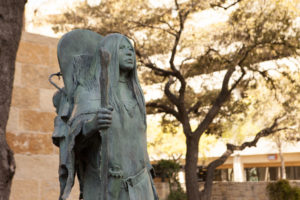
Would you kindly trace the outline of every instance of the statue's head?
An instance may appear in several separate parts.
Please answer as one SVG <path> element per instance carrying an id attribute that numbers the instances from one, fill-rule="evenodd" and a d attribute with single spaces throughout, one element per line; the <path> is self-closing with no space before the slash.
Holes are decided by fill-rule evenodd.
<path id="1" fill-rule="evenodd" d="M 118 87 L 119 81 L 120 71 L 125 71 L 129 72 L 129 80 L 141 111 L 145 114 L 146 113 L 145 108 L 145 103 L 142 90 L 141 89 L 138 78 L 137 73 L 136 59 L 135 52 L 134 48 L 129 39 L 125 36 L 121 34 L 117 33 L 113 33 L 106 36 L 101 40 L 99 48 L 103 49 L 109 53 L 111 57 L 110 62 L 108 68 L 109 74 L 110 90 L 109 94 L 112 102 L 117 107 L 121 104 L 118 95 L 116 88 Z"/>
<path id="2" fill-rule="evenodd" d="M 114 107 L 116 111 L 121 111 L 123 106 L 122 98 L 120 97 L 120 93 L 118 89 L 119 83 L 120 71 L 128 71 L 128 81 L 136 99 L 141 112 L 144 116 L 144 121 L 146 124 L 146 114 L 144 96 L 138 80 L 135 53 L 133 46 L 130 41 L 126 36 L 116 33 L 113 34 L 110 34 L 101 39 L 92 59 L 90 62 L 89 67 L 83 68 L 87 62 L 82 56 L 78 57 L 81 62 L 76 62 L 78 66 L 78 72 L 74 74 L 73 80 L 75 80 L 84 87 L 77 87 L 76 92 L 74 92 L 74 101 L 77 103 L 75 104 L 71 118 L 73 119 L 81 113 L 85 113 L 92 112 L 98 109 L 100 105 L 99 102 L 100 98 L 99 87 L 99 82 L 101 67 L 100 49 L 104 50 L 110 54 L 110 61 L 108 67 L 108 73 L 109 83 L 108 87 L 109 103 Z M 82 69 L 88 69 L 87 71 Z"/>
<path id="3" fill-rule="evenodd" d="M 102 48 L 110 53 L 111 57 L 109 67 L 111 81 L 118 81 L 119 77 L 120 70 L 130 72 L 131 76 L 135 76 L 136 72 L 136 61 L 135 52 L 133 46 L 130 41 L 127 37 L 121 34 L 117 33 L 113 33 L 106 36 L 101 40 L 100 44 L 100 48 Z"/>
<path id="4" fill-rule="evenodd" d="M 126 72 L 130 71 L 133 69 L 134 69 L 135 54 L 134 49 L 132 45 L 128 39 L 124 37 L 119 45 L 118 55 L 119 63 L 120 70 Z"/>

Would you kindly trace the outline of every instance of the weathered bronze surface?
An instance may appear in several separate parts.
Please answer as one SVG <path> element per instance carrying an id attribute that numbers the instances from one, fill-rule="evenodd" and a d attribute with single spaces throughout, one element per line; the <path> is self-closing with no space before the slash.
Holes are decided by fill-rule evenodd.
<path id="1" fill-rule="evenodd" d="M 135 51 L 128 38 L 120 34 L 110 34 L 104 37 L 87 30 L 74 30 L 63 36 L 58 45 L 58 58 L 65 86 L 54 95 L 53 100 L 57 113 L 55 120 L 55 130 L 53 134 L 53 141 L 60 149 L 60 157 L 59 176 L 61 189 L 60 194 L 60 199 L 66 199 L 70 193 L 76 174 L 80 182 L 81 199 L 88 200 L 151 200 L 158 199 L 151 175 L 153 170 L 150 164 L 147 151 L 146 136 L 146 114 L 143 93 L 137 75 Z"/>

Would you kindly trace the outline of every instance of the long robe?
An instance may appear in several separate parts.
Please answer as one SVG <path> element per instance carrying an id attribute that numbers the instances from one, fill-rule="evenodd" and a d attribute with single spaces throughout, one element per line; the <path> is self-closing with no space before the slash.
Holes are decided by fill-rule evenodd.
<path id="1" fill-rule="evenodd" d="M 108 131 L 108 144 L 109 148 L 108 153 L 109 170 L 108 189 L 108 200 L 151 200 L 158 199 L 150 172 L 151 168 L 147 152 L 146 135 L 146 125 L 144 121 L 144 117 L 135 101 L 130 103 L 125 103 L 119 108 L 114 109 L 112 117 L 112 123 Z M 74 182 L 75 171 L 78 171 L 82 187 L 84 200 L 101 200 L 100 188 L 101 188 L 100 166 L 101 162 L 101 133 L 96 133 L 89 137 L 82 135 L 82 129 L 85 122 L 92 119 L 100 108 L 99 107 L 100 96 L 96 89 L 88 89 L 80 85 L 76 88 L 73 115 L 69 123 L 70 127 L 69 141 L 67 165 L 68 171 L 68 179 L 66 185 L 65 193 L 62 199 L 66 199 L 70 192 Z M 79 169 L 75 169 L 75 166 L 79 166 Z"/>

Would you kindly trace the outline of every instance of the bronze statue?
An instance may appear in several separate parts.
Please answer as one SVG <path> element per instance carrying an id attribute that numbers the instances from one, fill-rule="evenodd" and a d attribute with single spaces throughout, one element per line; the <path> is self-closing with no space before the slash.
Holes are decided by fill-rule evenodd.
<path id="1" fill-rule="evenodd" d="M 80 183 L 81 198 L 85 200 L 151 200 L 158 199 L 152 178 L 153 170 L 150 163 L 147 151 L 146 134 L 146 118 L 145 103 L 142 90 L 138 79 L 135 52 L 133 46 L 126 36 L 116 33 L 103 37 L 93 32 L 85 30 L 75 30 L 63 36 L 58 46 L 58 55 L 61 71 L 64 81 L 65 87 L 59 90 L 54 96 L 53 101 L 58 114 L 55 120 L 55 130 L 53 134 L 53 143 L 60 147 L 60 165 L 59 170 L 61 190 L 60 199 L 67 199 L 73 185 L 76 173 Z"/>

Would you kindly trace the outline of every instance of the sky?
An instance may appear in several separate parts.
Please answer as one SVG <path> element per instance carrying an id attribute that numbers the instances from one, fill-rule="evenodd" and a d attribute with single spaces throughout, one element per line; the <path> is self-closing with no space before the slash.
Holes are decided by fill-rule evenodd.
<path id="1" fill-rule="evenodd" d="M 53 37 L 59 37 L 63 34 L 57 34 L 53 32 L 50 25 L 37 26 L 32 21 L 38 22 L 42 18 L 48 15 L 59 14 L 63 12 L 65 8 L 71 7 L 81 2 L 86 1 L 91 5 L 95 5 L 99 4 L 102 0 L 28 0 L 25 10 L 25 20 L 26 18 L 25 27 L 25 31 L 38 34 Z M 225 22 L 228 18 L 228 14 L 227 16 L 228 11 L 220 12 L 220 10 L 216 11 L 210 9 L 193 15 L 194 20 L 190 20 L 187 25 L 192 25 L 190 26 L 196 27 L 203 28 L 217 22 Z M 171 0 L 159 0 L 161 1 L 153 0 L 149 0 L 151 4 L 155 7 L 162 6 L 170 4 Z"/>
<path id="2" fill-rule="evenodd" d="M 56 34 L 52 31 L 52 30 L 50 25 L 42 26 L 41 27 L 34 25 L 33 20 L 37 21 L 41 18 L 51 14 L 57 14 L 62 13 L 63 9 L 71 6 L 77 2 L 83 1 L 81 0 L 28 0 L 26 4 L 25 11 L 25 30 L 28 32 L 34 33 L 47 36 L 54 37 L 59 37 L 62 35 Z"/>

